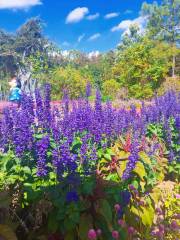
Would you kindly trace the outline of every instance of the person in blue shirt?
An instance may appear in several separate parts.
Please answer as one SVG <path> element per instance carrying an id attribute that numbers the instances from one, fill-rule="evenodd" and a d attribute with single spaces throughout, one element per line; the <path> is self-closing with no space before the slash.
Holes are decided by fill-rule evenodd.
<path id="1" fill-rule="evenodd" d="M 15 76 L 13 76 L 9 82 L 10 88 L 10 90 L 9 101 L 13 103 L 17 103 L 18 105 L 19 106 L 20 106 L 21 96 L 21 83 L 19 79 Z"/>

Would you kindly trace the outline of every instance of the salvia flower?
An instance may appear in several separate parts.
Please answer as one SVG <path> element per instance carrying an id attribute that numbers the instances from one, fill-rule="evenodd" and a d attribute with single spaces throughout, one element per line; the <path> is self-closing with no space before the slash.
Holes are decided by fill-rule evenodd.
<path id="1" fill-rule="evenodd" d="M 125 171 L 124 170 L 122 178 L 125 180 L 129 178 L 132 170 L 135 168 L 137 161 L 138 163 L 139 157 L 139 145 L 137 139 L 135 138 L 133 143 L 131 145 L 131 149 L 130 151 L 131 153 L 128 159 L 128 161 Z"/>
<path id="2" fill-rule="evenodd" d="M 46 166 L 47 155 L 48 147 L 49 149 L 50 140 L 48 135 L 45 136 L 40 140 L 36 143 L 36 147 L 37 161 L 37 176 L 42 177 L 46 176 L 47 174 L 47 164 Z"/>
<path id="3" fill-rule="evenodd" d="M 78 195 L 76 191 L 72 191 L 68 192 L 66 196 L 66 200 L 68 203 L 73 202 L 77 202 L 79 199 Z"/>

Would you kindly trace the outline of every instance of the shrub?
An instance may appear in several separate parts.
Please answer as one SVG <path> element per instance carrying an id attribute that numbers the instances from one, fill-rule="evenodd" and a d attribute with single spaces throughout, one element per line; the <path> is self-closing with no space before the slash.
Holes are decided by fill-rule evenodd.
<path id="1" fill-rule="evenodd" d="M 52 85 L 52 95 L 54 99 L 62 99 L 64 92 L 64 91 L 68 92 L 69 97 L 75 99 L 85 96 L 84 94 L 85 92 L 86 86 L 88 82 L 92 82 L 91 76 L 86 73 L 82 72 L 82 71 L 72 67 L 70 65 L 64 68 L 62 67 L 55 69 L 55 70 L 51 75 L 49 81 Z"/>
<path id="2" fill-rule="evenodd" d="M 142 98 L 152 97 L 155 91 L 160 85 L 164 78 L 166 77 L 171 66 L 170 60 L 171 54 L 170 50 L 169 45 L 159 42 L 149 40 L 145 38 L 142 41 L 134 43 L 123 51 L 119 52 L 119 58 L 117 62 L 113 68 L 114 77 L 116 81 L 120 83 L 122 87 L 127 87 L 129 91 L 129 97 Z"/>
<path id="3" fill-rule="evenodd" d="M 166 78 L 164 82 L 163 82 L 158 90 L 158 94 L 161 95 L 162 95 L 166 92 L 171 90 L 172 92 L 172 90 L 176 92 L 179 92 L 180 90 L 180 77 L 176 76 L 178 77 L 171 78 L 173 77 Z"/>
<path id="4" fill-rule="evenodd" d="M 103 92 L 103 94 L 107 96 L 111 96 L 113 98 L 111 99 L 116 99 L 120 88 L 120 85 L 116 80 L 112 79 L 110 80 L 108 80 L 104 82 L 102 86 Z"/>

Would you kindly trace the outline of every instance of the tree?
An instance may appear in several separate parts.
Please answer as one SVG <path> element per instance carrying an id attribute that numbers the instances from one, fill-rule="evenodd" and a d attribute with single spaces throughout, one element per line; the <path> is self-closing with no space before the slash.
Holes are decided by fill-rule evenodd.
<path id="1" fill-rule="evenodd" d="M 0 30 L 0 81 L 0 94 L 4 96 L 3 97 L 7 95 L 8 86 L 7 81 L 7 80 L 13 72 L 17 71 L 17 66 L 16 62 L 20 59 L 19 55 L 15 52 L 14 48 L 15 38 L 13 34 L 10 34 L 4 31 L 5 30 Z"/>
<path id="2" fill-rule="evenodd" d="M 43 32 L 43 25 L 42 21 L 38 18 L 33 18 L 29 20 L 18 29 L 15 34 L 10 34 L 0 29 L 0 79 L 4 79 L 2 80 L 9 78 L 11 74 L 17 74 L 21 78 L 22 86 L 23 90 L 30 91 L 36 88 L 34 84 L 38 78 L 39 74 L 46 72 L 47 68 L 46 66 L 52 66 L 52 59 L 49 55 L 50 52 L 52 52 L 52 44 L 44 37 Z"/>
<path id="3" fill-rule="evenodd" d="M 73 99 L 73 98 L 76 99 L 80 97 L 84 96 L 86 87 L 87 84 L 92 82 L 91 76 L 87 76 L 89 75 L 86 73 L 84 73 L 80 70 L 73 67 L 69 65 L 70 66 L 64 67 L 66 68 L 60 67 L 58 67 L 51 75 L 49 79 L 50 84 L 51 82 L 52 88 L 52 94 L 55 99 L 60 99 L 63 97 L 64 91 L 68 92 L 69 96 Z"/>
<path id="4" fill-rule="evenodd" d="M 88 60 L 87 54 L 84 53 L 77 50 L 72 50 L 70 51 L 69 52 L 69 53 L 66 59 L 66 61 L 67 63 L 72 65 L 74 67 L 79 68 L 77 67 L 82 67 L 89 63 L 89 58 Z"/>
<path id="5" fill-rule="evenodd" d="M 146 16 L 148 20 L 147 23 L 147 27 L 149 36 L 153 39 L 155 39 L 162 40 L 167 42 L 171 45 L 172 53 L 172 76 L 176 75 L 175 74 L 176 60 L 176 47 L 179 46 L 180 42 L 180 0 L 162 0 L 162 4 L 158 6 L 157 2 L 150 4 L 144 3 L 142 7 L 142 14 Z"/>
<path id="6" fill-rule="evenodd" d="M 113 51 L 109 51 L 108 53 L 102 54 L 95 58 L 91 60 L 91 61 L 88 65 L 88 70 L 91 74 L 94 80 L 94 84 L 96 88 L 102 89 L 102 86 L 103 82 L 112 78 L 112 66 L 114 65 L 115 61 L 115 52 Z"/>
<path id="7" fill-rule="evenodd" d="M 126 87 L 129 91 L 129 96 L 131 97 L 144 98 L 148 98 L 153 96 L 154 92 L 160 85 L 168 73 L 170 66 L 170 61 L 171 53 L 169 50 L 169 45 L 161 42 L 150 40 L 145 37 L 142 42 L 135 43 L 130 46 L 123 51 L 120 52 L 118 61 L 113 68 L 114 79 L 120 83 L 121 87 Z"/>
<path id="8" fill-rule="evenodd" d="M 141 33 L 140 35 L 140 29 L 138 25 L 136 24 L 132 24 L 129 28 L 128 32 L 127 32 L 122 36 L 122 40 L 117 49 L 120 51 L 125 49 L 135 43 L 140 42 L 141 42 L 143 38 L 142 35 Z"/>
<path id="9" fill-rule="evenodd" d="M 111 98 L 116 99 L 119 91 L 120 89 L 120 85 L 116 80 L 112 79 L 110 80 L 106 80 L 108 81 L 103 82 L 102 89 L 103 90 L 103 94 L 106 96 L 113 97 Z"/>
<path id="10" fill-rule="evenodd" d="M 18 54 L 16 53 L 14 49 L 15 37 L 14 35 L 4 32 L 6 31 L 0 30 L 0 71 L 3 76 L 9 73 L 12 73 L 16 68 L 15 63 L 18 59 Z"/>
<path id="11" fill-rule="evenodd" d="M 30 19 L 17 30 L 17 32 L 15 46 L 16 51 L 20 53 L 25 57 L 37 52 L 38 51 L 44 51 L 48 45 L 47 38 L 46 40 L 42 33 L 42 28 L 43 24 L 41 19 L 37 18 L 33 18 L 31 19 Z"/>

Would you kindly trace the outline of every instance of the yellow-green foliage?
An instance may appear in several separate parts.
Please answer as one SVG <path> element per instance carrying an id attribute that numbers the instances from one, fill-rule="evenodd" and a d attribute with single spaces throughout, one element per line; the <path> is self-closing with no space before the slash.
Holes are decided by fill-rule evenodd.
<path id="1" fill-rule="evenodd" d="M 108 80 L 104 82 L 102 86 L 103 92 L 104 95 L 109 96 L 111 96 L 114 100 L 117 96 L 118 92 L 120 88 L 120 85 L 116 80 L 112 79 L 110 80 Z"/>
<path id="2" fill-rule="evenodd" d="M 158 90 L 158 94 L 161 95 L 163 95 L 166 91 L 171 90 L 175 90 L 173 91 L 179 92 L 180 90 L 180 77 L 178 76 L 176 77 L 173 78 L 173 77 L 166 78 L 166 79 L 162 84 Z"/>
<path id="3" fill-rule="evenodd" d="M 119 53 L 119 57 L 118 61 L 114 67 L 113 70 L 115 78 L 121 85 L 128 88 L 129 92 L 129 96 L 140 98 L 149 98 L 154 94 L 154 90 L 158 88 L 163 80 L 166 76 L 171 66 L 171 59 L 172 51 L 170 51 L 169 45 L 161 42 L 152 41 L 146 38 L 141 41 L 142 42 L 135 43 L 129 47 Z"/>
<path id="4" fill-rule="evenodd" d="M 85 93 L 86 86 L 88 82 L 91 82 L 91 76 L 86 73 L 85 73 L 78 69 L 74 68 L 70 66 L 68 66 L 64 68 L 62 67 L 60 67 L 55 70 L 51 76 L 50 81 L 50 82 L 52 85 L 52 94 L 55 99 L 59 99 L 62 98 L 63 94 L 63 91 L 67 91 L 70 97 L 73 98 L 77 98 L 83 96 Z"/>

